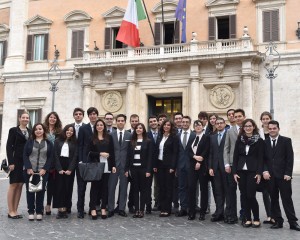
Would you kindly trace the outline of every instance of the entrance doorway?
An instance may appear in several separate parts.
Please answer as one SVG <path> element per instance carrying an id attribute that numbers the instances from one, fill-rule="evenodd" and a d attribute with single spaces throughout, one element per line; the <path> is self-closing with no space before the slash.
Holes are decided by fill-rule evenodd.
<path id="1" fill-rule="evenodd" d="M 182 97 L 160 97 L 148 96 L 148 116 L 154 115 L 158 116 L 158 115 L 163 113 L 167 115 L 170 119 L 173 119 L 173 115 L 178 112 L 182 112 Z"/>

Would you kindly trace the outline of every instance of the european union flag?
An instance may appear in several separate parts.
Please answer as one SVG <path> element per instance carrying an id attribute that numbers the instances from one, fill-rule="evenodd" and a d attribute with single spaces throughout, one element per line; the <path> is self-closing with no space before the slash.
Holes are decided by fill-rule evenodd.
<path id="1" fill-rule="evenodd" d="M 176 9 L 175 15 L 176 19 L 177 19 L 182 22 L 182 33 L 181 42 L 184 43 L 186 42 L 186 0 L 179 0 L 178 5 Z"/>

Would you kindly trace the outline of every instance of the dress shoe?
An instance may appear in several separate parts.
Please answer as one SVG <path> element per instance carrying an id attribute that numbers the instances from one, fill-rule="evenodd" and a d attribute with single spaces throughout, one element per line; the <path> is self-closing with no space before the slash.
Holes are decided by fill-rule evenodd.
<path id="1" fill-rule="evenodd" d="M 37 222 L 38 221 L 42 221 L 43 217 L 43 215 L 41 214 L 37 214 L 36 217 Z"/>
<path id="2" fill-rule="evenodd" d="M 245 221 L 247 222 L 243 223 L 243 227 L 248 228 L 252 226 L 252 222 L 250 221 Z"/>
<path id="3" fill-rule="evenodd" d="M 82 219 L 84 218 L 84 212 L 78 212 L 77 214 L 77 218 Z"/>
<path id="4" fill-rule="evenodd" d="M 212 216 L 211 221 L 212 222 L 216 222 L 225 220 L 224 219 L 224 217 L 223 216 L 219 216 L 215 215 L 216 216 Z"/>
<path id="5" fill-rule="evenodd" d="M 34 214 L 29 214 L 28 219 L 30 221 L 34 221 Z"/>
<path id="6" fill-rule="evenodd" d="M 138 218 L 143 218 L 144 216 L 144 212 L 142 211 L 140 211 Z"/>
<path id="7" fill-rule="evenodd" d="M 127 217 L 127 215 L 125 211 L 123 210 L 119 210 L 118 216 L 119 215 L 123 217 Z"/>
<path id="8" fill-rule="evenodd" d="M 194 220 L 195 218 L 195 214 L 194 213 L 190 213 L 188 216 L 188 220 Z"/>
<path id="9" fill-rule="evenodd" d="M 261 222 L 259 221 L 253 221 L 252 226 L 254 228 L 259 228 L 261 226 Z"/>
<path id="10" fill-rule="evenodd" d="M 98 216 L 99 215 L 91 215 L 92 220 L 97 220 Z"/>
<path id="11" fill-rule="evenodd" d="M 233 218 L 229 217 L 228 220 L 228 222 L 226 223 L 230 224 L 234 224 L 238 223 L 238 218 L 236 217 Z"/>
<path id="12" fill-rule="evenodd" d="M 133 216 L 133 218 L 139 218 L 139 212 L 136 212 Z"/>
<path id="13" fill-rule="evenodd" d="M 187 211 L 183 209 L 182 209 L 174 215 L 177 217 L 180 217 L 187 216 Z"/>
<path id="14" fill-rule="evenodd" d="M 107 219 L 108 216 L 106 214 L 102 215 L 104 214 L 101 214 L 101 219 Z"/>
<path id="15" fill-rule="evenodd" d="M 9 214 L 8 213 L 8 218 L 13 219 L 19 219 L 18 215 L 12 216 Z"/>
<path id="16" fill-rule="evenodd" d="M 118 206 L 114 209 L 114 213 L 119 213 L 119 206 Z"/>
<path id="17" fill-rule="evenodd" d="M 264 220 L 263 223 L 264 224 L 273 224 L 271 225 L 275 224 L 275 221 L 272 219 L 268 220 Z"/>
<path id="18" fill-rule="evenodd" d="M 17 215 L 19 219 L 22 219 L 23 217 L 23 215 L 19 214 Z"/>
<path id="19" fill-rule="evenodd" d="M 205 214 L 200 214 L 199 219 L 201 221 L 205 220 Z"/>
<path id="20" fill-rule="evenodd" d="M 145 213 L 148 214 L 152 214 L 152 211 L 150 210 L 146 210 Z"/>
<path id="21" fill-rule="evenodd" d="M 58 211 L 56 218 L 57 219 L 63 219 L 64 217 L 64 213 L 62 211 Z"/>
<path id="22" fill-rule="evenodd" d="M 109 218 L 114 216 L 114 211 L 109 211 L 107 217 Z"/>
<path id="23" fill-rule="evenodd" d="M 274 229 L 278 229 L 283 228 L 283 224 L 282 223 L 278 223 L 278 222 L 274 224 L 269 228 Z"/>
<path id="24" fill-rule="evenodd" d="M 296 223 L 292 223 L 294 224 L 290 224 L 290 229 L 293 230 L 300 231 L 300 226 Z"/>

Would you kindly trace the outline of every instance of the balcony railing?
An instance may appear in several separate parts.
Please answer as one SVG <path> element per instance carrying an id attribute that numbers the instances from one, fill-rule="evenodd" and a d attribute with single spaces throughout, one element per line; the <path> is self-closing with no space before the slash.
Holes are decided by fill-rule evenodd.
<path id="1" fill-rule="evenodd" d="M 247 51 L 253 51 L 253 46 L 250 38 L 242 39 L 217 40 L 213 41 L 200 42 L 196 41 L 188 43 L 182 44 L 163 45 L 157 46 L 146 47 L 132 48 L 118 49 L 95 51 L 85 50 L 83 57 L 84 62 L 106 63 L 110 62 L 123 61 L 133 60 L 154 59 L 160 58 L 179 57 L 184 57 L 200 55 L 214 54 L 231 53 L 235 53 Z"/>

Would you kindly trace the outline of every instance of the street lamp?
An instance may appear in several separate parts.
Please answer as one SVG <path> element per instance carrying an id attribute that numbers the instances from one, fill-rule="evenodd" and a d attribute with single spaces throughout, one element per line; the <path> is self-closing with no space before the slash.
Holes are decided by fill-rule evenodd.
<path id="1" fill-rule="evenodd" d="M 55 56 L 50 68 L 48 72 L 48 80 L 51 86 L 49 90 L 52 92 L 52 111 L 54 111 L 55 93 L 58 89 L 57 85 L 61 79 L 61 71 L 58 66 L 58 58 L 60 54 L 58 50 L 56 49 L 56 45 L 54 45 L 55 49 L 54 56 Z"/>
<path id="2" fill-rule="evenodd" d="M 272 42 L 270 42 L 266 47 L 266 51 L 264 55 L 265 55 L 264 60 L 264 67 L 267 71 L 266 77 L 270 80 L 270 112 L 272 116 L 273 120 L 274 118 L 274 114 L 273 95 L 273 78 L 274 80 L 277 76 L 277 74 L 275 74 L 275 72 L 278 67 L 280 63 L 280 55 L 277 50 L 277 45 L 276 45 Z"/>

